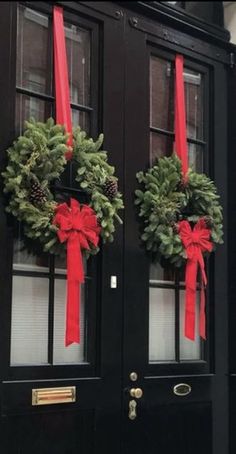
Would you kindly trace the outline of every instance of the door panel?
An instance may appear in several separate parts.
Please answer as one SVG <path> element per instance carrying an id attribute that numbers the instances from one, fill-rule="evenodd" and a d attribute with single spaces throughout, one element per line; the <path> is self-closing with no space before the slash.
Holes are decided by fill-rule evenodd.
<path id="1" fill-rule="evenodd" d="M 140 240 L 140 233 L 137 215 L 133 202 L 134 192 L 137 187 L 136 172 L 147 168 L 156 157 L 171 154 L 173 147 L 173 84 L 169 78 L 171 73 L 176 52 L 183 53 L 185 61 L 185 92 L 187 112 L 188 138 L 190 163 L 198 172 L 203 170 L 215 179 L 226 215 L 226 193 L 223 185 L 226 169 L 226 161 L 222 162 L 221 146 L 226 142 L 226 122 L 220 123 L 219 106 L 225 109 L 226 105 L 222 98 L 225 94 L 226 72 L 225 67 L 180 46 L 185 39 L 180 37 L 178 47 L 157 38 L 158 32 L 150 25 L 137 16 L 134 26 L 131 17 L 126 29 L 128 56 L 126 75 L 126 89 L 129 95 L 126 99 L 126 194 L 125 259 L 124 378 L 124 431 L 123 450 L 128 453 L 132 446 L 137 454 L 158 452 L 164 454 L 168 452 L 185 453 L 199 452 L 220 454 L 227 453 L 227 384 L 225 378 L 227 367 L 224 354 L 227 350 L 227 332 L 226 317 L 227 285 L 217 276 L 219 267 L 226 264 L 226 246 L 221 247 L 208 261 L 208 300 L 207 307 L 208 338 L 205 344 L 197 336 L 194 344 L 183 337 L 183 319 L 184 273 L 173 273 L 166 268 L 151 266 Z M 129 419 L 130 391 L 134 386 L 143 390 L 143 397 L 136 399 L 137 419 Z M 191 392 L 185 396 L 175 396 L 173 387 L 182 383 L 189 385 Z M 223 315 L 224 328 L 219 332 L 219 312 Z M 133 370 L 139 376 L 134 384 L 129 377 Z M 220 412 L 224 413 L 226 419 L 223 424 Z M 220 97 L 215 96 L 222 85 Z M 219 142 L 213 140 L 216 134 Z M 196 45 L 192 40 L 192 49 Z"/>

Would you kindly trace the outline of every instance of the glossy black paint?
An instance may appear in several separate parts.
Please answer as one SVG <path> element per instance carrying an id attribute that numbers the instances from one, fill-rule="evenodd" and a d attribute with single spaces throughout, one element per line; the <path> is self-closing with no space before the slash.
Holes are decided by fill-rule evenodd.
<path id="1" fill-rule="evenodd" d="M 63 454 L 80 452 L 84 454 L 121 454 L 133 452 L 137 454 L 181 454 L 228 454 L 228 332 L 227 319 L 228 283 L 228 264 L 230 269 L 231 371 L 232 454 L 235 452 L 234 427 L 235 422 L 234 389 L 235 359 L 234 321 L 236 316 L 234 301 L 234 230 L 233 217 L 229 219 L 230 254 L 228 263 L 228 242 L 227 217 L 234 209 L 234 153 L 227 159 L 227 78 L 230 73 L 230 112 L 234 110 L 235 78 L 229 64 L 233 46 L 229 45 L 227 32 L 158 2 L 59 2 L 70 19 L 90 24 L 98 29 L 96 64 L 98 85 L 93 89 L 97 102 L 98 122 L 94 119 L 93 135 L 103 129 L 106 138 L 105 147 L 110 150 L 110 160 L 116 167 L 120 182 L 120 188 L 125 194 L 124 226 L 118 228 L 114 244 L 103 248 L 100 261 L 95 264 L 100 284 L 93 289 L 93 299 L 98 301 L 97 312 L 90 315 L 96 338 L 93 364 L 80 366 L 9 367 L 10 346 L 12 242 L 13 228 L 4 211 L 4 201 L 1 196 L 0 225 L 0 283 L 1 293 L 0 316 L 0 358 L 1 404 L 0 445 L 2 454 Z M 181 52 L 193 67 L 199 67 L 206 75 L 209 88 L 206 98 L 209 107 L 206 127 L 209 144 L 206 154 L 205 167 L 218 186 L 225 215 L 225 245 L 219 248 L 211 262 L 209 279 L 210 297 L 209 319 L 211 332 L 206 352 L 206 361 L 201 363 L 147 364 L 148 336 L 148 316 L 147 305 L 148 283 L 148 261 L 139 246 L 138 230 L 133 203 L 133 191 L 136 185 L 135 172 L 147 165 L 149 135 L 148 62 L 150 47 L 164 52 L 172 59 L 176 51 Z M 0 126 L 0 168 L 5 166 L 5 149 L 14 137 L 14 114 L 16 31 L 16 2 L 2 2 L 0 20 L 0 60 L 5 72 L 1 74 L 0 95 L 2 112 Z M 39 408 L 31 407 L 31 388 L 76 385 L 79 398 L 75 406 L 62 405 Z M 128 419 L 128 391 L 132 384 L 128 376 L 133 370 L 138 373 L 137 385 L 144 389 L 144 396 L 138 403 L 138 417 L 134 422 Z M 192 393 L 182 400 L 173 394 L 173 386 L 185 380 L 192 388 Z M 52 3 L 37 2 L 38 9 L 45 12 L 50 11 Z M 110 288 L 110 274 L 118 277 L 118 286 L 116 290 Z M 230 130 L 233 151 L 235 128 L 231 119 Z M 36 2 L 26 2 L 30 7 L 36 7 Z M 228 188 L 231 201 L 228 205 Z"/>

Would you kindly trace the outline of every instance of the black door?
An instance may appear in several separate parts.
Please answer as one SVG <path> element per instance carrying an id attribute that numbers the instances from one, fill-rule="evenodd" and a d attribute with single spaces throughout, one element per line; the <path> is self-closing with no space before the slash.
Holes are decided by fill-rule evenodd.
<path id="1" fill-rule="evenodd" d="M 184 273 L 161 267 L 150 263 L 141 246 L 138 219 L 134 204 L 134 192 L 137 187 L 136 173 L 148 167 L 157 157 L 171 154 L 173 149 L 173 134 L 174 118 L 173 96 L 174 60 L 176 52 L 184 54 L 184 69 L 188 146 L 190 165 L 198 171 L 204 171 L 214 178 L 221 195 L 221 200 L 226 210 L 226 116 L 221 114 L 226 110 L 226 66 L 212 59 L 197 42 L 180 33 L 170 30 L 136 15 L 130 16 L 126 30 L 127 53 L 129 57 L 126 62 L 126 98 L 125 111 L 126 115 L 125 170 L 126 205 L 124 278 L 125 286 L 124 333 L 124 381 L 126 389 L 141 388 L 144 396 L 136 399 L 137 418 L 133 421 L 127 418 L 131 399 L 129 391 L 124 401 L 124 452 L 149 453 L 224 453 L 228 453 L 227 428 L 228 409 L 227 404 L 227 291 L 226 242 L 210 259 L 208 265 L 208 311 L 207 342 L 202 342 L 197 333 L 195 343 L 183 337 L 184 298 Z M 186 384 L 179 389 L 190 391 L 187 395 L 178 393 L 178 384 Z M 133 371 L 137 373 L 137 382 L 132 382 L 130 376 Z"/>
<path id="2" fill-rule="evenodd" d="M 173 143 L 173 64 L 176 52 L 184 54 L 189 156 L 191 164 L 199 171 L 205 170 L 216 181 L 226 216 L 226 79 L 229 55 L 198 23 L 198 30 L 189 24 L 183 28 L 186 33 L 176 30 L 181 26 L 174 14 L 168 18 L 164 5 L 152 10 L 151 18 L 128 9 L 122 4 L 107 2 L 64 2 L 68 58 L 69 62 L 73 121 L 94 136 L 102 130 L 105 134 L 105 147 L 120 179 L 120 188 L 124 193 L 125 208 L 123 228 L 119 227 L 113 244 L 103 248 L 99 256 L 88 262 L 81 315 L 82 344 L 66 350 L 63 343 L 65 280 L 65 264 L 48 257 L 34 257 L 22 251 L 21 232 L 6 216 L 2 197 L 0 248 L 0 283 L 2 302 L 0 307 L 1 371 L 1 444 L 3 453 L 21 454 L 112 453 L 162 454 L 177 453 L 227 454 L 228 439 L 227 366 L 227 270 L 226 241 L 211 258 L 208 265 L 208 338 L 204 345 L 197 335 L 195 343 L 185 340 L 182 331 L 184 288 L 184 275 L 151 264 L 142 249 L 139 236 L 139 226 L 134 204 L 134 192 L 137 186 L 136 172 L 146 168 L 157 156 L 171 154 Z M 1 62 L 4 69 L 1 88 L 2 119 L 0 123 L 1 149 L 5 149 L 19 132 L 25 118 L 32 115 L 41 120 L 53 114 L 54 109 L 51 43 L 51 5 L 39 2 L 14 3 L 4 2 L 1 7 Z M 32 390 L 66 388 L 66 392 L 76 392 L 76 402 L 39 406 L 32 405 Z M 186 395 L 175 395 L 176 385 L 183 383 L 190 392 Z M 117 276 L 117 288 L 111 288 L 111 276 Z M 5 161 L 2 153 L 1 163 L 3 169 Z M 144 3 L 138 9 L 145 11 Z"/>

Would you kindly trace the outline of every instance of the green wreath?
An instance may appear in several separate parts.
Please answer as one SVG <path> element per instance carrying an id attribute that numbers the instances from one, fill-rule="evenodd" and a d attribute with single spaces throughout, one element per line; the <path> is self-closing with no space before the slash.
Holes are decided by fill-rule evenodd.
<path id="1" fill-rule="evenodd" d="M 223 230 L 222 219 L 222 208 L 219 203 L 219 197 L 214 184 L 206 175 L 197 173 L 189 168 L 188 174 L 187 183 L 183 185 L 182 174 L 182 167 L 181 162 L 175 154 L 170 157 L 166 157 L 160 158 L 154 166 L 146 171 L 137 173 L 137 178 L 142 188 L 135 190 L 136 197 L 134 202 L 138 207 L 140 217 L 142 221 L 141 230 L 142 230 L 141 237 L 147 251 L 150 251 L 153 261 L 160 261 L 163 257 L 176 266 L 182 266 L 186 259 L 186 253 L 179 235 L 178 234 L 178 221 L 182 220 L 186 220 L 193 225 L 197 223 L 200 218 L 204 218 L 206 225 L 211 231 L 211 240 L 213 244 L 222 243 Z"/>
<path id="2" fill-rule="evenodd" d="M 65 155 L 68 150 L 67 142 L 68 136 L 62 126 L 57 124 L 51 118 L 45 123 L 37 122 L 32 119 L 25 123 L 26 128 L 23 135 L 19 137 L 7 151 L 8 159 L 8 165 L 3 173 L 4 185 L 4 191 L 8 196 L 6 210 L 14 216 L 23 225 L 23 229 L 26 239 L 33 240 L 34 244 L 40 244 L 42 251 L 59 254 L 66 248 L 58 241 L 57 234 L 58 228 L 52 222 L 57 205 L 52 188 L 54 182 L 59 182 L 66 167 L 67 161 Z M 73 132 L 73 149 L 72 166 L 76 168 L 75 179 L 81 188 L 89 197 L 89 204 L 94 210 L 101 227 L 101 236 L 104 242 L 113 240 L 113 234 L 115 230 L 115 221 L 123 223 L 117 212 L 123 208 L 122 194 L 118 191 L 117 179 L 114 175 L 115 168 L 107 163 L 107 152 L 100 150 L 103 142 L 103 135 L 101 134 L 95 143 L 92 138 L 87 138 L 86 133 L 78 127 Z M 95 254 L 99 249 L 94 247 L 89 252 Z"/>

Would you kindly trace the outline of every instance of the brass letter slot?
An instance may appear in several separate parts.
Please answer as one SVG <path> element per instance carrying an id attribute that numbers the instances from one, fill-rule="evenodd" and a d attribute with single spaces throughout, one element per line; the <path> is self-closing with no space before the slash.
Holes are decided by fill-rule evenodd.
<path id="1" fill-rule="evenodd" d="M 45 388 L 36 389 L 32 389 L 32 405 L 35 406 L 43 405 L 67 403 L 71 403 L 76 401 L 76 389 L 75 385 L 70 387 Z"/>

